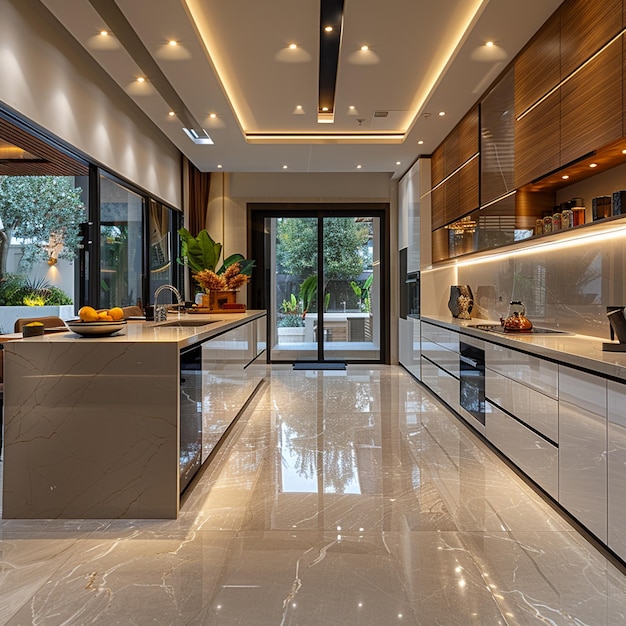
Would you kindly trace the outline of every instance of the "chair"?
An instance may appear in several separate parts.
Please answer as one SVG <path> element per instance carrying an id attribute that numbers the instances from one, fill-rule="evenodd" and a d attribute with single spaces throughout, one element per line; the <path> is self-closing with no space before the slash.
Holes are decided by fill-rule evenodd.
<path id="1" fill-rule="evenodd" d="M 45 317 L 19 318 L 15 321 L 14 328 L 14 332 L 19 333 L 23 332 L 23 328 L 26 324 L 37 321 L 43 323 L 44 328 L 53 328 L 66 326 L 64 322 L 60 317 L 52 316 L 47 316 Z"/>

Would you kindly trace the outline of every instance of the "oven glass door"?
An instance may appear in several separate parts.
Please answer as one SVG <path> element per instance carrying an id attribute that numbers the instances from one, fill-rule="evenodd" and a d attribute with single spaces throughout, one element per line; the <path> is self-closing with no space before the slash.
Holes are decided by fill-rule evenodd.
<path id="1" fill-rule="evenodd" d="M 460 344 L 460 405 L 484 426 L 485 424 L 485 363 L 484 350 L 461 341 Z"/>

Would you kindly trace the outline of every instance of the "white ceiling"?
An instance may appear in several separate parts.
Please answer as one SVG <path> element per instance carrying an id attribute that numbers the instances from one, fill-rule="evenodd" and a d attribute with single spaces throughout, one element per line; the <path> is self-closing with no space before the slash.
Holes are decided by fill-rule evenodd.
<path id="1" fill-rule="evenodd" d="M 54 15 L 161 130 L 200 170 L 254 172 L 388 172 L 397 177 L 403 174 L 420 154 L 430 154 L 562 1 L 558 0 L 346 0 L 336 91 L 334 124 L 318 124 L 319 0 L 93 0 L 41 0 Z M 181 130 L 186 123 L 206 129 L 215 144 L 197 146 Z M 121 28 L 125 20 L 141 41 L 139 47 Z M 98 34 L 103 28 L 113 33 L 107 39 Z M 135 79 L 142 74 L 149 80 L 141 85 Z M 120 16 L 112 17 L 107 13 L 119 8 Z M 374 116 L 375 112 L 388 112 L 386 117 Z"/>

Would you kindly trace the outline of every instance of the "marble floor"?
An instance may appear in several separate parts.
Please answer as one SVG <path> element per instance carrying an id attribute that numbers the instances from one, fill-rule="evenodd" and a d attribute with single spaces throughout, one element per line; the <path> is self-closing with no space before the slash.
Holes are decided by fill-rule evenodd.
<path id="1" fill-rule="evenodd" d="M 211 464 L 196 480 L 177 521 L 142 520 L 34 521 L 0 520 L 0 624 L 19 625 L 119 624 L 126 625 L 415 625 L 614 625 L 626 623 L 626 577 L 400 367 L 361 365 L 343 371 L 293 371 L 287 366 L 275 367 Z"/>

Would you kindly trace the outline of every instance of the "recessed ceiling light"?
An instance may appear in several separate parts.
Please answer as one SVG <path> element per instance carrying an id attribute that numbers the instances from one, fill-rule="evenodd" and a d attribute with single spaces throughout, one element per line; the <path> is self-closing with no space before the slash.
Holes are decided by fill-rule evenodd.
<path id="1" fill-rule="evenodd" d="M 333 27 L 331 26 L 326 26 L 324 29 L 325 32 L 329 33 L 333 31 Z"/>
<path id="2" fill-rule="evenodd" d="M 397 166 L 401 165 L 401 161 L 396 161 L 396 165 L 399 165 Z"/>
<path id="3" fill-rule="evenodd" d="M 362 164 L 361 166 L 360 164 L 356 166 L 357 169 L 361 169 L 362 168 Z"/>
<path id="4" fill-rule="evenodd" d="M 179 43 L 175 40 L 169 40 L 168 43 L 168 45 L 173 46 L 177 46 L 178 44 Z"/>
<path id="5" fill-rule="evenodd" d="M 328 112 L 329 108 L 327 107 L 322 107 L 321 111 L 322 110 L 324 112 Z"/>
<path id="6" fill-rule="evenodd" d="M 175 112 L 171 110 L 168 113 L 169 116 L 171 117 L 175 116 Z"/>
<path id="7" fill-rule="evenodd" d="M 217 114 L 215 113 L 210 113 L 209 116 L 212 120 L 213 119 L 217 118 Z"/>
<path id="8" fill-rule="evenodd" d="M 441 111 L 437 114 L 441 117 L 445 116 L 446 112 L 445 114 L 445 111 Z"/>
<path id="9" fill-rule="evenodd" d="M 101 30 L 100 33 L 101 36 L 105 37 L 109 35 L 109 32 L 106 30 Z"/>
<path id="10" fill-rule="evenodd" d="M 588 166 L 591 168 L 593 168 L 597 167 L 597 163 L 592 163 Z"/>
<path id="11" fill-rule="evenodd" d="M 364 45 L 359 48 L 363 51 L 365 51 L 369 50 L 369 46 L 368 45 Z"/>
<path id="12" fill-rule="evenodd" d="M 297 49 L 298 45 L 294 43 L 290 43 L 292 44 L 289 44 L 289 49 L 293 50 Z"/>
<path id="13" fill-rule="evenodd" d="M 217 167 L 219 169 L 221 169 L 223 167 L 222 164 L 218 164 Z"/>
<path id="14" fill-rule="evenodd" d="M 492 41 L 488 41 L 484 44 L 488 47 L 492 47 L 494 46 L 494 42 Z"/>
<path id="15" fill-rule="evenodd" d="M 424 141 L 423 140 L 419 140 L 417 143 L 419 144 L 417 145 L 423 145 L 424 143 Z"/>
<path id="16" fill-rule="evenodd" d="M 282 167 L 282 169 L 288 169 L 288 165 L 284 164 Z"/>
<path id="17" fill-rule="evenodd" d="M 146 81 L 145 77 L 141 76 L 136 78 L 137 82 L 142 83 Z"/>
<path id="18" fill-rule="evenodd" d="M 569 175 L 564 175 L 563 174 L 562 179 L 565 180 L 569 179 Z"/>
<path id="19" fill-rule="evenodd" d="M 626 149 L 623 149 L 622 152 L 622 154 L 626 154 Z"/>

